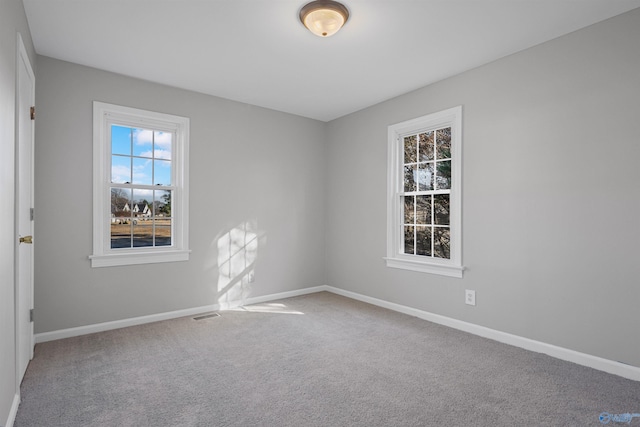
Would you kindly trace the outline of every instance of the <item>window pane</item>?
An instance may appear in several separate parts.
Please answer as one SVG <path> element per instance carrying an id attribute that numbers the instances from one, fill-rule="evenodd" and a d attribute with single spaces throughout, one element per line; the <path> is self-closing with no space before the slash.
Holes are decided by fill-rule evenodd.
<path id="1" fill-rule="evenodd" d="M 172 244 L 171 221 L 173 221 L 169 218 L 160 218 L 155 220 L 155 246 L 169 246 Z"/>
<path id="2" fill-rule="evenodd" d="M 131 189 L 113 188 L 112 186 L 111 191 L 111 218 L 126 218 L 131 216 Z"/>
<path id="3" fill-rule="evenodd" d="M 408 165 L 404 167 L 404 191 L 409 192 L 416 191 L 417 187 L 416 180 L 417 176 L 417 172 L 416 165 Z"/>
<path id="4" fill-rule="evenodd" d="M 163 160 L 154 160 L 154 185 L 162 185 L 167 186 L 171 185 L 171 161 Z"/>
<path id="5" fill-rule="evenodd" d="M 114 154 L 131 155 L 131 129 L 127 127 L 112 125 L 111 128 L 111 153 Z"/>
<path id="6" fill-rule="evenodd" d="M 413 163 L 417 162 L 417 139 L 415 135 L 411 135 L 413 136 L 408 136 L 404 138 L 404 162 L 405 164 L 409 163 Z"/>
<path id="7" fill-rule="evenodd" d="M 447 127 L 436 131 L 436 147 L 437 159 L 447 159 L 451 158 L 451 127 Z"/>
<path id="8" fill-rule="evenodd" d="M 132 222 L 133 228 L 133 247 L 142 247 L 153 246 L 153 222 L 143 217 L 133 218 Z"/>
<path id="9" fill-rule="evenodd" d="M 153 157 L 153 130 L 141 129 L 138 128 L 133 130 L 133 155 L 142 157 L 151 158 Z"/>
<path id="10" fill-rule="evenodd" d="M 441 161 L 437 162 L 437 175 L 436 179 L 437 189 L 451 189 L 451 160 L 446 161 Z"/>
<path id="11" fill-rule="evenodd" d="M 112 218 L 110 228 L 110 245 L 111 249 L 124 248 L 131 248 L 131 218 Z"/>
<path id="12" fill-rule="evenodd" d="M 420 163 L 418 173 L 419 187 L 419 191 L 426 191 L 433 190 L 434 186 L 434 182 L 433 163 Z"/>
<path id="13" fill-rule="evenodd" d="M 172 191 L 166 190 L 154 190 L 154 202 L 153 200 L 154 207 L 154 215 L 157 217 L 171 217 L 171 209 L 172 195 Z"/>
<path id="14" fill-rule="evenodd" d="M 407 254 L 414 254 L 414 227 L 412 226 L 405 226 L 404 229 L 404 253 Z"/>
<path id="15" fill-rule="evenodd" d="M 419 135 L 420 140 L 419 145 L 419 155 L 420 161 L 434 160 L 434 131 L 423 133 Z"/>
<path id="16" fill-rule="evenodd" d="M 444 228 L 438 227 L 434 229 L 434 257 L 448 259 L 450 258 L 450 232 L 449 228 Z"/>
<path id="17" fill-rule="evenodd" d="M 141 189 L 134 189 L 133 192 L 132 204 L 131 208 L 132 212 L 132 217 L 137 218 L 150 218 L 152 215 L 152 204 L 151 200 L 153 195 L 151 190 Z"/>
<path id="18" fill-rule="evenodd" d="M 131 157 L 125 156 L 113 155 L 111 161 L 111 183 L 131 183 Z"/>
<path id="19" fill-rule="evenodd" d="M 450 221 L 450 196 L 447 194 L 440 194 L 438 195 L 434 195 L 434 218 L 435 224 L 442 225 L 449 225 Z"/>
<path id="20" fill-rule="evenodd" d="M 405 196 L 404 198 L 403 196 L 404 202 L 404 223 L 407 224 L 414 224 L 415 215 L 414 212 L 414 202 L 415 196 Z"/>
<path id="21" fill-rule="evenodd" d="M 171 160 L 172 156 L 172 133 L 168 132 L 158 131 L 154 131 L 154 158 L 158 159 L 162 159 Z"/>
<path id="22" fill-rule="evenodd" d="M 422 196 L 416 196 L 416 224 L 431 225 L 431 195 L 424 195 Z"/>
<path id="23" fill-rule="evenodd" d="M 133 180 L 131 181 L 133 184 L 152 185 L 152 161 L 148 159 L 133 158 Z"/>
<path id="24" fill-rule="evenodd" d="M 416 227 L 416 254 L 424 256 L 431 256 L 431 241 L 432 227 Z"/>

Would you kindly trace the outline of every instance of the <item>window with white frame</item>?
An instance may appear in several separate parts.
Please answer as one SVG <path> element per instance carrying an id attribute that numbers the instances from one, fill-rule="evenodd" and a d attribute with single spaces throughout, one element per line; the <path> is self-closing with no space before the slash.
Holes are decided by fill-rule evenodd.
<path id="1" fill-rule="evenodd" d="M 93 253 L 90 257 L 92 267 L 99 267 L 188 260 L 188 170 L 189 118 L 182 117 L 104 103 L 95 101 L 93 107 L 94 123 L 93 232 Z"/>
<path id="2" fill-rule="evenodd" d="M 393 125 L 388 127 L 388 209 L 386 266 L 462 278 L 461 249 L 461 140 L 462 106 L 450 109 Z"/>

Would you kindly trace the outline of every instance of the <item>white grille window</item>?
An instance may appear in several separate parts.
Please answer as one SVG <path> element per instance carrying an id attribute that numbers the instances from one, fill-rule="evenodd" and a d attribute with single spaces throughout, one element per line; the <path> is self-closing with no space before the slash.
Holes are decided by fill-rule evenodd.
<path id="1" fill-rule="evenodd" d="M 452 109 L 389 126 L 388 205 L 388 238 L 386 262 L 389 267 L 401 268 L 462 278 L 461 246 L 461 106 Z"/>
<path id="2" fill-rule="evenodd" d="M 187 171 L 189 119 L 182 117 L 102 103 L 94 101 L 94 252 L 91 257 L 92 267 L 188 260 L 188 204 Z"/>

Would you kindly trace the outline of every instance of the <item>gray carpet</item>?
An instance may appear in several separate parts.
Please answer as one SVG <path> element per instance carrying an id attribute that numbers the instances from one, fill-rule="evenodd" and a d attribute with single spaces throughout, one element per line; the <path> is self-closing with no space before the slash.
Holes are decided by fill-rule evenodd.
<path id="1" fill-rule="evenodd" d="M 39 344 L 21 387 L 22 400 L 14 426 L 448 426 L 599 426 L 598 415 L 604 411 L 614 414 L 640 412 L 640 383 L 499 343 L 328 293 L 320 293 L 222 312 L 220 316 L 199 321 L 183 318 Z M 634 418 L 630 425 L 640 426 L 640 419 Z M 627 425 L 612 421 L 609 425 Z"/>

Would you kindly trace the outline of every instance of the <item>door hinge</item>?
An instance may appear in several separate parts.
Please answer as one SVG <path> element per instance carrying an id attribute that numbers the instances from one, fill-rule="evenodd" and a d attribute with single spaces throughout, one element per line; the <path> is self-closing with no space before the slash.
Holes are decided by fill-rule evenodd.
<path id="1" fill-rule="evenodd" d="M 33 221 L 34 219 L 34 208 L 30 208 L 30 220 Z"/>
<path id="2" fill-rule="evenodd" d="M 35 115 L 36 113 L 35 106 L 31 106 L 30 109 L 30 116 L 31 120 L 35 120 Z"/>
<path id="3" fill-rule="evenodd" d="M 29 315 L 30 317 L 30 322 L 33 322 L 34 320 L 34 309 L 30 309 Z"/>

